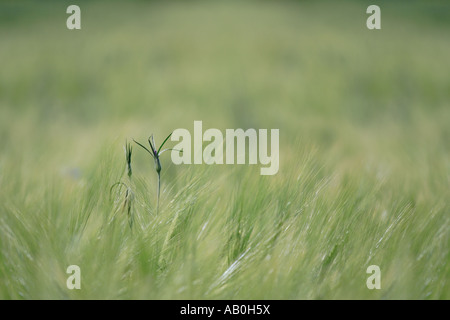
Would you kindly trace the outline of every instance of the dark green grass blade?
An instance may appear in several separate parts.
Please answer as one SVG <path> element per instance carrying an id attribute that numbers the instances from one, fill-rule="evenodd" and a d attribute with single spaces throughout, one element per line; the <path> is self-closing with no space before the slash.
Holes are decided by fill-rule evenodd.
<path id="1" fill-rule="evenodd" d="M 171 137 L 172 133 L 170 133 L 163 142 L 159 148 L 157 153 L 159 154 L 160 151 L 168 139 Z"/>
<path id="2" fill-rule="evenodd" d="M 154 155 L 156 152 L 155 144 L 153 134 L 148 138 L 148 140 L 149 144 L 153 152 Z"/>
<path id="3" fill-rule="evenodd" d="M 153 157 L 154 157 L 154 154 L 144 146 L 135 140 L 133 139 L 134 142 L 144 149 Z"/>

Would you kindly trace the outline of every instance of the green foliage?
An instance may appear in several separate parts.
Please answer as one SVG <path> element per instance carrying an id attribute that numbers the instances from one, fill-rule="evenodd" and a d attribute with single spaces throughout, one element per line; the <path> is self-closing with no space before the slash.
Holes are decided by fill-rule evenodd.
<path id="1" fill-rule="evenodd" d="M 7 11 L 9 18 L 0 20 L 2 70 L 0 76 L 0 299 L 201 299 L 450 299 L 450 227 L 450 89 L 448 23 L 433 18 L 449 11 L 447 2 L 417 1 L 405 11 L 406 2 L 385 2 L 382 8 L 382 30 L 370 31 L 365 28 L 366 6 L 356 1 L 323 2 L 253 1 L 176 3 L 152 2 L 82 2 L 82 30 L 70 31 L 65 28 L 67 3 L 47 2 L 44 10 L 36 2 L 0 2 L 0 16 Z M 193 120 L 203 120 L 204 126 L 219 128 L 280 128 L 280 172 L 274 176 L 259 176 L 259 166 L 177 165 L 164 161 L 159 209 L 156 215 L 156 177 L 149 175 L 148 158 L 144 152 L 133 152 L 133 171 L 124 170 L 124 160 L 131 164 L 131 148 L 126 148 L 126 159 L 119 150 L 124 137 L 141 137 L 151 131 L 159 138 L 176 128 L 192 129 Z M 81 267 L 82 290 L 66 289 L 66 268 L 73 263 Z M 366 268 L 373 264 L 381 266 L 381 290 L 366 289 Z M 110 201 L 110 187 L 122 179 L 125 173 L 134 172 L 126 188 L 114 187 Z"/>

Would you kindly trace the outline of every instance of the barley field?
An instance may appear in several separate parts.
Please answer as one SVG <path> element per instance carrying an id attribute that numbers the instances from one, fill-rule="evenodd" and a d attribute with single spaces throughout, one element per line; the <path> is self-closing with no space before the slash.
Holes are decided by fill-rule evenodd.
<path id="1" fill-rule="evenodd" d="M 72 1 L 0 1 L 0 299 L 450 299 L 450 4 L 445 1 L 376 1 L 381 9 L 381 31 L 366 28 L 368 1 L 248 1 L 80 1 L 82 30 L 67 30 L 67 8 Z M 173 165 L 170 152 L 161 155 L 161 199 L 157 207 L 157 176 L 152 157 L 131 139 L 146 145 L 152 133 L 158 146 L 177 127 L 192 131 L 195 120 L 203 121 L 203 128 L 279 129 L 279 172 L 272 176 L 260 175 L 260 165 Z M 369 265 L 380 266 L 381 289 L 369 289 L 366 284 Z M 80 266 L 82 288 L 69 290 L 67 267 Z M 132 180 L 128 179 L 124 142 L 132 144 Z M 169 139 L 164 146 L 170 148 L 176 144 Z"/>

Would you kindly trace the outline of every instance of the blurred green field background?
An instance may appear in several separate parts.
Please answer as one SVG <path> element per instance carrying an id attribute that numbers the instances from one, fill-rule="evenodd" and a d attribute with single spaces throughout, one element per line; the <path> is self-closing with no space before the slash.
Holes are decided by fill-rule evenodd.
<path id="1" fill-rule="evenodd" d="M 68 1 L 0 1 L 0 299 L 450 299 L 449 235 L 450 219 L 450 4 L 445 1 L 380 1 L 382 30 L 370 31 L 366 27 L 368 1 L 95 1 L 80 1 L 82 29 L 70 31 L 66 27 Z M 174 166 L 168 153 L 163 158 L 161 213 L 155 215 L 155 172 L 148 156 L 135 146 L 133 161 L 136 197 L 134 230 L 130 232 L 126 215 L 109 199 L 109 187 L 124 175 L 123 143 L 131 137 L 144 142 L 152 132 L 159 142 L 175 128 L 193 129 L 193 120 L 203 120 L 203 128 L 280 128 L 280 172 L 274 176 L 259 176 L 259 166 Z M 81 266 L 82 290 L 68 290 L 66 268 L 73 264 Z M 368 265 L 381 266 L 381 290 L 368 290 L 366 284 Z"/>

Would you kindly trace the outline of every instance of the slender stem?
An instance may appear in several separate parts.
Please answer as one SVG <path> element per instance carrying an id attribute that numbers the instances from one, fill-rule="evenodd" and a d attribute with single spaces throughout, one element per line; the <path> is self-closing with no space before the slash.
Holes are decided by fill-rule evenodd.
<path id="1" fill-rule="evenodd" d="M 158 171 L 158 181 L 157 196 L 157 208 L 156 213 L 158 216 L 159 206 L 160 190 L 160 174 Z"/>
<path id="2" fill-rule="evenodd" d="M 133 195 L 131 187 L 133 182 L 132 180 L 132 176 L 133 175 L 129 174 L 129 178 L 130 186 L 129 190 L 130 192 L 130 198 L 128 204 L 128 212 L 129 222 L 131 233 L 133 233 L 133 225 L 134 219 L 132 209 L 133 204 L 132 201 L 134 201 L 134 195 Z M 131 171 L 132 170 L 128 171 L 131 172 Z"/>

